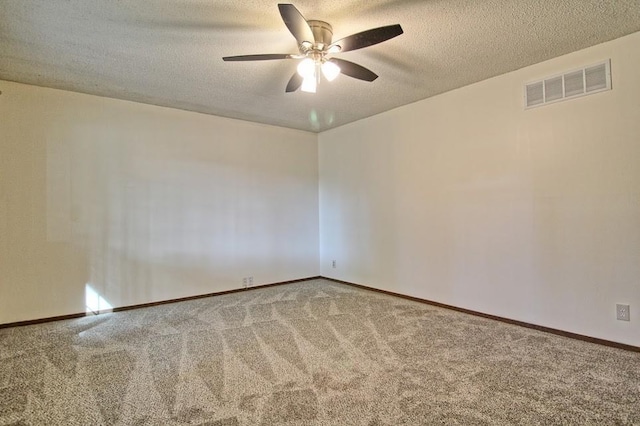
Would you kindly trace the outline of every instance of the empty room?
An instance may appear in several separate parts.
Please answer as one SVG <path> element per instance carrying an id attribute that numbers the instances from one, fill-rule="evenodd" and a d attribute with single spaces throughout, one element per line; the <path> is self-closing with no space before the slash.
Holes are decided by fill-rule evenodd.
<path id="1" fill-rule="evenodd" d="M 207 0 L 0 0 L 0 425 L 425 425 L 640 424 L 640 0 L 340 0 L 295 2 Z"/>

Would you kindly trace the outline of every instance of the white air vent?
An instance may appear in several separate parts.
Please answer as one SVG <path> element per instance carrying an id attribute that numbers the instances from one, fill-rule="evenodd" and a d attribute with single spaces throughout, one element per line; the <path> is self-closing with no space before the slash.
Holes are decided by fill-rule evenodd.
<path id="1" fill-rule="evenodd" d="M 526 84 L 525 89 L 525 104 L 526 108 L 530 108 L 567 99 L 574 98 L 611 89 L 611 84 L 610 61 L 606 61 L 580 69 L 549 77 L 542 80 Z"/>

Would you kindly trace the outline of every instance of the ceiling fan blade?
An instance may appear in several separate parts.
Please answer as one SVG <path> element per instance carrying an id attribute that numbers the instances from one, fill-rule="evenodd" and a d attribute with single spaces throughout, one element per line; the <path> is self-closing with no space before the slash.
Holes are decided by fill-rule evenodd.
<path id="1" fill-rule="evenodd" d="M 282 18 L 289 30 L 296 39 L 299 45 L 306 41 L 314 44 L 315 40 L 312 30 L 304 17 L 293 4 L 277 4 Z"/>
<path id="2" fill-rule="evenodd" d="M 403 34 L 403 30 L 399 24 L 398 24 L 375 28 L 348 36 L 333 43 L 329 48 L 330 49 L 335 46 L 340 46 L 340 52 L 355 50 L 370 46 L 383 42 L 400 35 Z"/>
<path id="3" fill-rule="evenodd" d="M 302 84 L 303 80 L 303 77 L 301 76 L 296 72 L 292 76 L 289 81 L 286 87 L 286 92 L 288 93 L 296 91 Z"/>
<path id="4" fill-rule="evenodd" d="M 358 79 L 366 81 L 371 82 L 378 78 L 378 75 L 374 73 L 370 70 L 362 66 L 352 62 L 336 58 L 333 58 L 328 61 L 335 64 L 339 67 L 342 74 Z"/>
<path id="5" fill-rule="evenodd" d="M 256 54 L 252 55 L 246 55 L 232 56 L 222 57 L 223 61 L 252 61 L 271 60 L 290 59 L 294 56 L 290 54 Z"/>

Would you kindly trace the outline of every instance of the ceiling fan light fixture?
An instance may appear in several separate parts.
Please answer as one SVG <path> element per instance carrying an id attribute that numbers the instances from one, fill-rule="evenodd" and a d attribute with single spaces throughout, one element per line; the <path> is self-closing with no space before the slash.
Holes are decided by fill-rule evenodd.
<path id="1" fill-rule="evenodd" d="M 306 58 L 298 64 L 297 69 L 298 74 L 306 80 L 312 79 L 315 80 L 315 62 L 310 58 Z"/>
<path id="2" fill-rule="evenodd" d="M 340 74 L 341 70 L 339 66 L 332 62 L 328 61 L 326 61 L 321 65 L 322 72 L 326 79 L 331 82 L 332 81 Z"/>
<path id="3" fill-rule="evenodd" d="M 297 42 L 298 53 L 292 54 L 257 54 L 230 56 L 223 57 L 223 61 L 259 61 L 285 59 L 301 60 L 297 67 L 296 71 L 290 78 L 285 89 L 286 93 L 294 92 L 300 88 L 304 91 L 315 93 L 317 87 L 321 82 L 323 74 L 328 81 L 334 81 L 340 73 L 359 80 L 370 82 L 374 81 L 378 76 L 370 70 L 360 65 L 338 58 L 330 58 L 330 55 L 364 48 L 378 44 L 403 34 L 402 27 L 398 24 L 374 28 L 345 37 L 332 44 L 333 32 L 332 26 L 328 22 L 317 20 L 307 20 L 293 4 L 279 3 L 278 7 L 282 20 Z"/>
<path id="4" fill-rule="evenodd" d="M 312 75 L 308 77 L 304 77 L 301 87 L 301 91 L 311 93 L 316 93 L 317 84 L 315 75 Z"/>

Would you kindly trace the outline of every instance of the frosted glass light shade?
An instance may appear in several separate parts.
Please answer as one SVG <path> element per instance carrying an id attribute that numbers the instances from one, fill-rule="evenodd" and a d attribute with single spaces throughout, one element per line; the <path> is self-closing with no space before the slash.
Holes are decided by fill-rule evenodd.
<path id="1" fill-rule="evenodd" d="M 315 75 L 312 75 L 312 76 L 304 78 L 301 86 L 301 90 L 305 92 L 314 93 L 316 93 L 316 88 L 317 84 Z"/>
<path id="2" fill-rule="evenodd" d="M 323 73 L 325 77 L 328 81 L 332 81 L 339 75 L 341 71 L 339 67 L 339 66 L 332 62 L 327 61 L 323 63 L 321 68 Z"/>
<path id="3" fill-rule="evenodd" d="M 315 65 L 314 61 L 310 58 L 306 58 L 299 63 L 297 69 L 298 74 L 305 79 L 315 78 Z"/>

